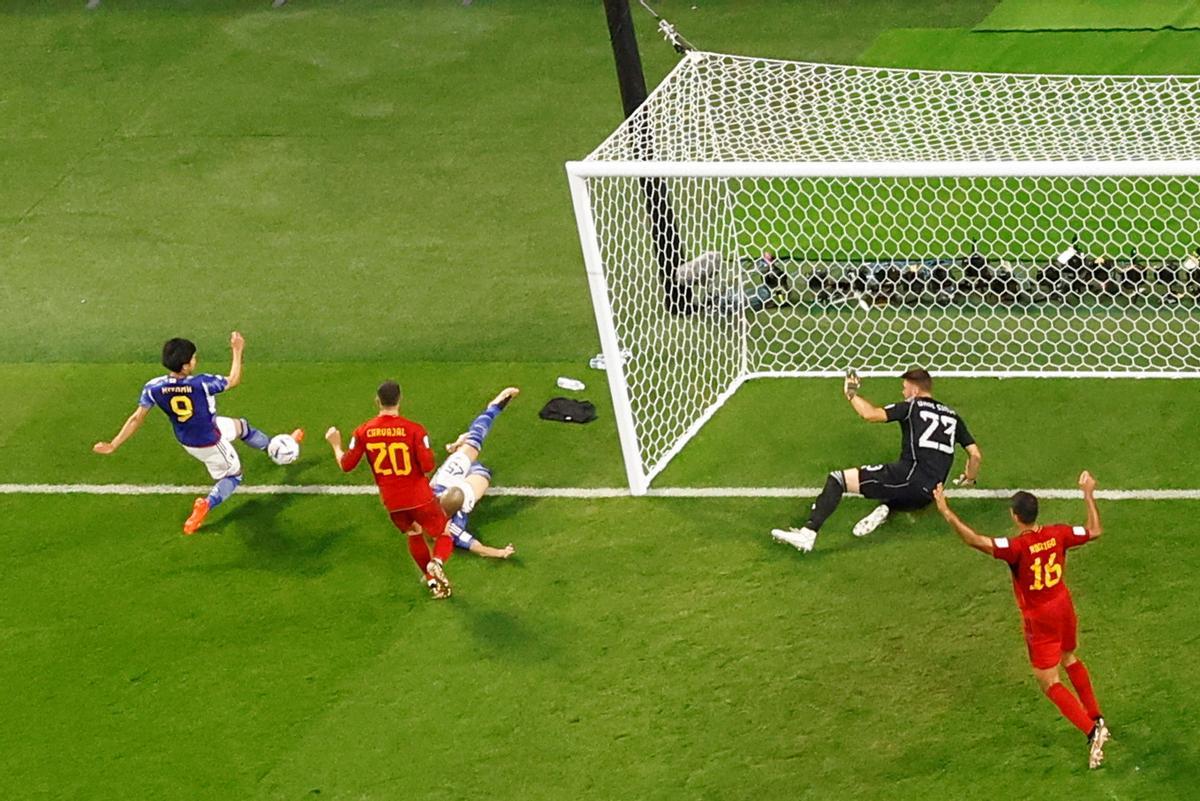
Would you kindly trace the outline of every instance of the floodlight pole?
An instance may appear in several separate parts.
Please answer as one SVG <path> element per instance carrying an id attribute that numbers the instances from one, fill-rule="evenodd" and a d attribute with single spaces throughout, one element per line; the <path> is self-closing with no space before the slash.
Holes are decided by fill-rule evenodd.
<path id="1" fill-rule="evenodd" d="M 694 310 L 691 288 L 675 282 L 675 272 L 682 259 L 682 244 L 678 232 L 667 183 L 663 178 L 641 178 L 640 183 L 646 198 L 646 209 L 650 220 L 656 260 L 667 310 L 673 314 L 691 314 Z M 608 26 L 625 118 L 632 117 L 648 96 L 629 0 L 604 0 Z M 643 123 L 637 130 L 637 151 L 640 158 L 651 161 L 655 158 L 651 130 Z"/>

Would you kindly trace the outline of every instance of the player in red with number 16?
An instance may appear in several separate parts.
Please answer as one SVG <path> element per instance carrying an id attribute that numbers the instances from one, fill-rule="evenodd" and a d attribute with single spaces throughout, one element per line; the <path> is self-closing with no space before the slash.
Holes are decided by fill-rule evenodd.
<path id="1" fill-rule="evenodd" d="M 347 450 L 343 450 L 341 432 L 335 427 L 330 427 L 325 436 L 341 469 L 346 472 L 353 470 L 365 455 L 383 503 L 394 525 L 408 535 L 408 551 L 423 574 L 434 599 L 450 598 L 451 586 L 442 567 L 453 551 L 453 539 L 445 533 L 447 518 L 432 490 L 427 475 L 433 471 L 435 463 L 428 436 L 423 426 L 399 415 L 401 389 L 397 382 L 388 380 L 379 386 L 376 401 L 380 414 L 356 428 Z M 434 539 L 432 557 L 424 535 Z"/>
<path id="2" fill-rule="evenodd" d="M 1087 470 L 1078 478 L 1087 510 L 1087 526 L 1037 525 L 1038 499 L 1029 492 L 1017 492 L 1012 496 L 1010 512 L 1017 536 L 991 538 L 979 534 L 966 524 L 950 509 L 941 483 L 934 489 L 934 499 L 938 509 L 965 544 L 1005 562 L 1010 568 L 1016 600 L 1022 614 L 1026 643 L 1034 674 L 1042 690 L 1068 720 L 1088 737 L 1089 768 L 1098 768 L 1104 759 L 1103 748 L 1109 737 L 1109 731 L 1099 708 L 1087 669 L 1077 655 L 1077 619 L 1072 599 L 1065 582 L 1066 551 L 1101 537 L 1102 527 L 1094 495 L 1096 481 Z M 1060 681 L 1060 665 L 1079 696 L 1074 695 Z"/>

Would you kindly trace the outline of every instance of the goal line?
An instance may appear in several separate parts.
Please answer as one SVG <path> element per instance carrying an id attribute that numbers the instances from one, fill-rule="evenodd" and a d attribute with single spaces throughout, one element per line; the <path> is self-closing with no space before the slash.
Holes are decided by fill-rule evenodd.
<path id="1" fill-rule="evenodd" d="M 9 483 L 0 485 L 0 495 L 116 495 L 120 496 L 155 495 L 204 495 L 211 487 L 204 485 L 137 484 L 89 484 Z M 650 489 L 645 496 L 668 498 L 812 498 L 822 490 L 815 487 L 675 487 Z M 632 497 L 628 488 L 493 486 L 487 495 L 536 498 L 598 499 Z M 373 485 L 278 484 L 241 486 L 237 495 L 375 496 L 377 491 Z M 1200 489 L 1101 489 L 1096 491 L 1096 498 L 1104 500 L 1200 500 Z M 950 489 L 950 497 L 984 499 L 1009 498 L 1017 489 L 974 489 Z M 1042 488 L 1029 490 L 1039 497 L 1049 499 L 1073 499 L 1081 497 L 1077 488 Z"/>

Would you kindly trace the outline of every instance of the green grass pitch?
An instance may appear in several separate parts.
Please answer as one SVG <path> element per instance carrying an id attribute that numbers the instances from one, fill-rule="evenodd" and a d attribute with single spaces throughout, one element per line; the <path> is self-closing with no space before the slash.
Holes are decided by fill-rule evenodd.
<path id="1" fill-rule="evenodd" d="M 1072 555 L 1070 580 L 1081 618 L 1081 648 L 1116 736 L 1103 771 L 1086 771 L 1082 740 L 1040 695 L 1028 672 L 1006 570 L 960 545 L 933 514 L 902 515 L 866 542 L 846 533 L 867 504 L 848 500 L 807 558 L 769 541 L 766 531 L 800 516 L 801 499 L 486 499 L 473 519 L 485 541 L 519 548 L 509 564 L 456 555 L 448 567 L 458 592 L 448 604 L 426 598 L 403 546 L 372 497 L 235 496 L 195 538 L 178 534 L 189 496 L 0 496 L 0 507 L 0 795 L 14 799 L 1025 799 L 1040 798 L 1187 799 L 1200 781 L 1195 655 L 1200 534 L 1195 502 L 1103 502 L 1107 538 Z M 131 411 L 163 338 L 181 333 L 197 339 L 205 368 L 224 370 L 231 328 L 248 336 L 246 381 L 221 406 L 272 431 L 305 425 L 315 440 L 291 468 L 245 453 L 248 484 L 365 482 L 340 476 L 317 437 L 326 425 L 352 426 L 370 414 L 373 385 L 391 375 L 405 383 L 408 410 L 446 442 L 499 387 L 515 382 L 526 391 L 498 421 L 485 455 L 503 486 L 620 487 L 624 476 L 604 377 L 584 366 L 598 347 L 562 163 L 585 154 L 617 123 L 620 109 L 601 8 L 591 0 L 308 2 L 106 0 L 89 14 L 80 2 L 0 2 L 0 483 L 204 484 L 205 472 L 173 443 L 161 414 L 113 458 L 88 453 Z M 946 68 L 1105 72 L 1200 72 L 1194 30 L 1041 32 L 1026 3 L 671 0 L 658 4 L 689 38 L 708 48 L 786 58 Z M 938 394 L 961 409 L 985 451 L 984 485 L 1066 487 L 1087 466 L 1111 489 L 1196 488 L 1194 381 L 943 381 Z M 832 381 L 750 381 L 657 480 L 658 486 L 812 486 L 829 468 L 892 457 L 897 432 L 855 422 Z M 560 374 L 584 379 L 601 418 L 590 426 L 556 426 L 535 417 Z M 638 13 L 648 80 L 658 81 L 675 57 Z M 1004 530 L 1003 503 L 973 499 L 957 507 L 987 532 Z M 863 393 L 880 402 L 896 395 L 895 382 L 867 380 Z M 1050 501 L 1045 518 L 1077 519 L 1079 502 Z M 1004 32 L 973 32 L 1001 5 Z M 1130 29 L 1158 19 L 1131 4 Z M 1190 4 L 1157 4 L 1183 20 Z"/>

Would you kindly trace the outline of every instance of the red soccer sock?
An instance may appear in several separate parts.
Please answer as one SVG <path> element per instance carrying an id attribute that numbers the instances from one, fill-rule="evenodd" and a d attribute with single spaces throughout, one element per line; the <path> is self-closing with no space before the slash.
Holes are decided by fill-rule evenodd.
<path id="1" fill-rule="evenodd" d="M 1077 698 L 1060 682 L 1055 682 L 1044 692 L 1066 718 L 1086 735 L 1090 734 L 1095 724 Z"/>
<path id="2" fill-rule="evenodd" d="M 454 541 L 448 534 L 441 534 L 435 540 L 433 553 L 434 557 L 445 563 L 450 557 L 453 552 L 454 546 Z"/>
<path id="3" fill-rule="evenodd" d="M 421 534 L 407 536 L 409 552 L 423 575 L 425 574 L 427 565 L 430 560 L 430 553 L 426 542 Z"/>
<path id="4" fill-rule="evenodd" d="M 1082 661 L 1078 660 L 1066 667 L 1067 675 L 1079 698 L 1088 714 L 1093 720 L 1101 716 L 1100 712 L 1087 669 Z"/>

